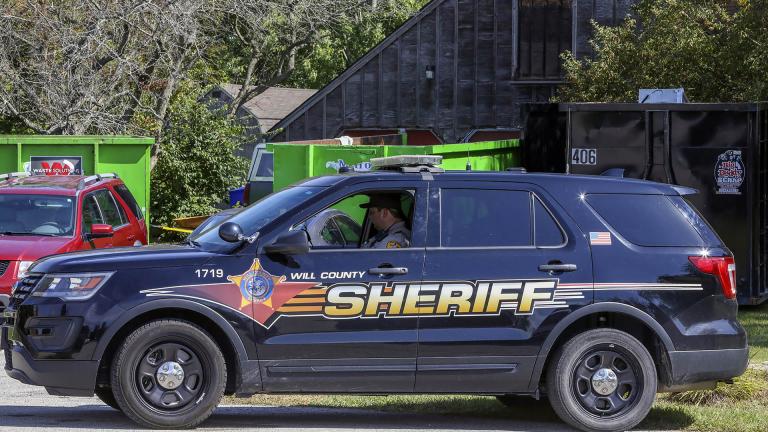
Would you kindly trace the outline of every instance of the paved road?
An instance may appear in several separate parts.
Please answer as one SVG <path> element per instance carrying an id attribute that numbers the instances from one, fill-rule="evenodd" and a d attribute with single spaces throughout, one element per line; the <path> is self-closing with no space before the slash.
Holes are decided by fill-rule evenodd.
<path id="1" fill-rule="evenodd" d="M 399 432 L 416 431 L 566 431 L 570 430 L 559 422 L 515 421 L 477 417 L 460 417 L 425 414 L 384 413 L 376 411 L 348 409 L 248 406 L 222 406 L 214 414 L 198 431 L 236 432 L 257 431 L 303 432 L 360 431 L 395 431 Z M 24 385 L 7 377 L 0 358 L 0 431 L 32 431 L 45 426 L 47 431 L 99 431 L 132 430 L 136 426 L 120 413 L 105 406 L 97 398 L 73 398 L 49 396 L 42 388 Z"/>

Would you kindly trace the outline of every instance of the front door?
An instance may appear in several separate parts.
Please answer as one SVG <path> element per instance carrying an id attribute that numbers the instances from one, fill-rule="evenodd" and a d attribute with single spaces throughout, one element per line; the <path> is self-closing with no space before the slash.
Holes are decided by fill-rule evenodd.
<path id="1" fill-rule="evenodd" d="M 126 246 L 133 246 L 136 240 L 134 229 L 131 225 L 129 219 L 110 191 L 106 189 L 101 189 L 84 196 L 82 208 L 82 233 L 90 233 L 92 224 L 107 224 L 113 227 L 114 233 L 112 237 L 93 239 L 84 243 L 83 248 L 104 248 Z"/>
<path id="2" fill-rule="evenodd" d="M 556 203 L 552 202 L 544 192 L 528 184 L 440 181 L 430 194 L 430 215 L 439 215 L 430 222 L 423 289 L 432 289 L 429 306 L 420 315 L 418 368 L 415 388 L 417 392 L 465 392 L 510 393 L 527 389 L 535 359 L 547 333 L 547 328 L 571 309 L 591 302 L 592 272 L 589 248 L 579 230 Z"/>
<path id="3" fill-rule="evenodd" d="M 426 234 L 426 186 L 421 182 L 393 182 L 362 183 L 323 202 L 308 219 L 293 221 L 290 230 L 305 230 L 313 248 L 307 253 L 288 257 L 260 255 L 258 265 L 263 275 L 275 284 L 274 292 L 267 301 L 254 300 L 254 314 L 264 389 L 270 391 L 371 392 L 405 392 L 414 390 L 418 314 L 403 318 L 403 294 L 410 282 L 419 283 L 424 262 Z M 408 247 L 374 249 L 366 247 L 368 238 L 377 235 L 370 221 L 370 210 L 359 206 L 369 201 L 369 195 L 382 192 L 402 195 L 402 216 L 412 228 Z"/>
<path id="4" fill-rule="evenodd" d="M 97 191 L 83 196 L 81 218 L 82 233 L 87 234 L 91 233 L 91 226 L 95 224 L 108 224 L 99 201 L 103 201 L 103 196 L 97 195 Z M 112 247 L 114 240 L 113 236 L 104 238 L 96 238 L 88 241 L 84 241 L 83 246 L 84 249 L 92 248 L 99 249 Z"/>

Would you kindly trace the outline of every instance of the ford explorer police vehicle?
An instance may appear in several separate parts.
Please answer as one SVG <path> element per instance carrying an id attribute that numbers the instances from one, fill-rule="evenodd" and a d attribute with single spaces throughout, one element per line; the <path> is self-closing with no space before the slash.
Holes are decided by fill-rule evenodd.
<path id="1" fill-rule="evenodd" d="M 507 402 L 509 395 L 546 396 L 562 420 L 584 431 L 618 431 L 634 427 L 647 415 L 657 392 L 707 387 L 742 374 L 748 362 L 746 333 L 737 320 L 733 255 L 685 198 L 696 191 L 668 185 L 613 177 L 531 174 L 518 170 L 507 172 L 443 172 L 430 157 L 406 158 L 375 160 L 378 171 L 313 178 L 267 197 L 181 245 L 78 252 L 39 259 L 16 286 L 1 329 L 7 375 L 20 381 L 45 387 L 51 395 L 96 396 L 147 428 L 191 428 L 208 418 L 225 394 L 284 393 L 429 393 L 494 395 Z"/>

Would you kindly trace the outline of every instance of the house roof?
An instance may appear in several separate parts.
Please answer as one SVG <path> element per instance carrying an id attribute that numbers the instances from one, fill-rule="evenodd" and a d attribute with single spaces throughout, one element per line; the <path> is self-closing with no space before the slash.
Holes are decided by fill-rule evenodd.
<path id="1" fill-rule="evenodd" d="M 317 92 L 317 90 L 311 89 L 302 89 L 274 87 L 270 87 L 246 102 L 243 107 L 257 119 L 262 132 L 266 132 L 271 129 L 279 122 Z M 223 90 L 229 94 L 232 98 L 236 97 L 242 86 L 233 84 L 225 84 L 220 86 Z"/>

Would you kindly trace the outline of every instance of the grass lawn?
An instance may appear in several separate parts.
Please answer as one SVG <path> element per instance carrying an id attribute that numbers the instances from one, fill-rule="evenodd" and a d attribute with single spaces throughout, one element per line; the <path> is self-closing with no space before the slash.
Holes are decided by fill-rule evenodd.
<path id="1" fill-rule="evenodd" d="M 759 307 L 741 307 L 739 313 L 739 320 L 746 329 L 749 337 L 751 361 L 753 363 L 762 363 L 768 361 L 768 305 L 763 305 Z"/>
<path id="2" fill-rule="evenodd" d="M 749 333 L 751 349 L 751 369 L 733 385 L 720 384 L 716 390 L 704 392 L 691 392 L 674 396 L 665 394 L 659 396 L 650 414 L 637 429 L 650 430 L 685 430 L 707 432 L 768 432 L 768 372 L 763 362 L 768 362 L 768 305 L 757 308 L 741 308 L 740 320 Z M 459 415 L 515 419 L 524 419 L 528 421 L 560 421 L 545 401 L 538 401 L 528 398 L 520 398 L 518 407 L 510 408 L 500 403 L 494 397 L 472 396 L 442 396 L 428 395 L 406 396 L 348 396 L 326 395 L 311 396 L 303 395 L 257 395 L 248 399 L 229 398 L 224 402 L 234 404 L 281 406 L 308 406 L 342 408 L 358 408 L 384 411 Z"/>

